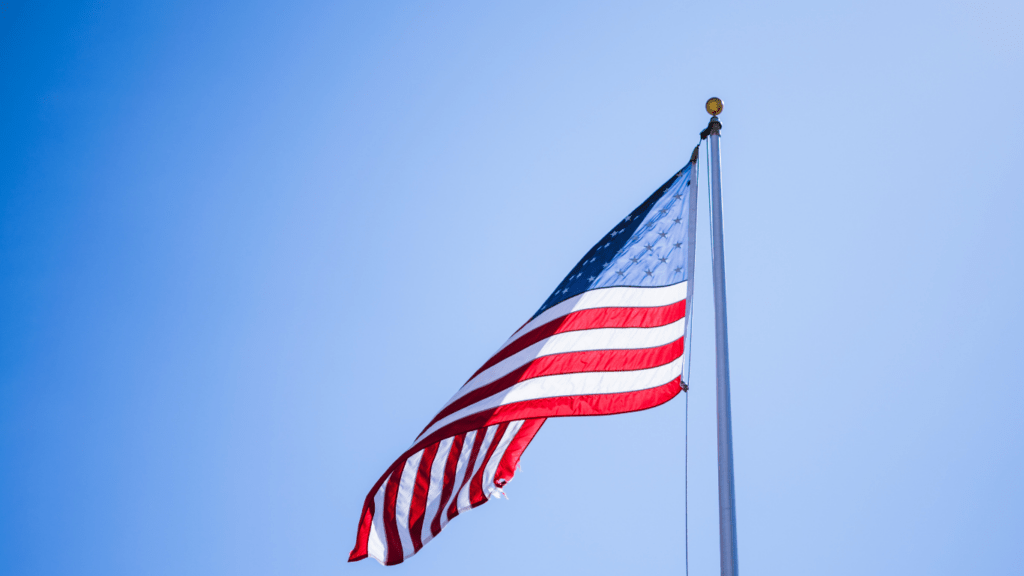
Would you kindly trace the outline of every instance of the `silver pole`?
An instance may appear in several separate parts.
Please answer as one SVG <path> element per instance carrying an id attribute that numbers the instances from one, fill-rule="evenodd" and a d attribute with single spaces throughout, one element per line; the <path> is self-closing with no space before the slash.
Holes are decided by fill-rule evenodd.
<path id="1" fill-rule="evenodd" d="M 721 192 L 720 150 L 719 146 L 721 125 L 716 114 L 721 113 L 722 103 L 716 97 L 708 101 L 707 110 L 713 114 L 708 130 L 711 165 L 711 179 L 713 282 L 715 309 L 716 348 L 717 412 L 717 436 L 718 440 L 720 536 L 721 576 L 738 576 L 738 564 L 731 416 L 727 326 L 726 294 Z"/>

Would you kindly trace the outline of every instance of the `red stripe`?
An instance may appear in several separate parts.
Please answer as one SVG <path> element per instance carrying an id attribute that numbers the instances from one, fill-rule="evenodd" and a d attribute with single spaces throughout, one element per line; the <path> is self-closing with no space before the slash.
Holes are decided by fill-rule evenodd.
<path id="1" fill-rule="evenodd" d="M 501 488 L 514 477 L 520 457 L 546 420 L 546 418 L 535 418 L 524 421 L 513 440 L 509 444 L 496 471 L 494 483 Z"/>
<path id="2" fill-rule="evenodd" d="M 469 500 L 472 508 L 474 508 L 486 502 L 488 498 L 483 491 L 484 474 L 485 470 L 493 455 L 497 447 L 500 443 L 508 427 L 509 423 L 505 421 L 498 426 L 478 471 L 474 476 L 470 484 Z M 494 478 L 487 480 L 490 482 Z"/>
<path id="3" fill-rule="evenodd" d="M 604 328 L 649 328 L 667 325 L 682 318 L 685 314 L 685 299 L 669 305 L 658 307 L 620 307 L 588 309 L 570 313 L 565 316 L 555 319 L 523 335 L 500 350 L 473 374 L 470 380 L 486 369 L 534 344 L 553 335 L 565 332 Z"/>
<path id="4" fill-rule="evenodd" d="M 508 421 L 528 418 L 607 415 L 645 410 L 666 402 L 676 396 L 681 390 L 679 376 L 669 382 L 653 388 L 637 391 L 618 393 L 556 397 L 531 400 L 505 405 L 494 409 L 490 417 L 483 419 L 488 426 L 496 421 Z"/>
<path id="5" fill-rule="evenodd" d="M 684 348 L 683 337 L 673 342 L 659 347 L 642 349 L 600 350 L 564 353 L 537 358 L 508 374 L 459 398 L 441 410 L 425 427 L 425 431 L 442 419 L 460 410 L 505 390 L 521 382 L 542 376 L 576 373 L 639 370 L 661 366 L 681 357 Z"/>
<path id="6" fill-rule="evenodd" d="M 414 549 L 414 553 L 419 551 L 423 546 L 421 537 L 429 488 L 432 466 L 439 447 L 439 443 L 434 443 L 424 449 L 417 475 L 410 504 L 409 529 Z"/>
<path id="7" fill-rule="evenodd" d="M 440 521 L 441 515 L 444 511 L 444 507 L 450 497 L 452 491 L 457 464 L 465 441 L 465 434 L 460 434 L 454 438 L 449 453 L 444 472 L 442 483 L 442 490 L 437 511 L 431 523 L 431 532 L 434 537 L 441 531 Z"/>
<path id="8" fill-rule="evenodd" d="M 363 512 L 357 532 L 356 545 L 350 553 L 349 562 L 353 562 L 361 560 L 367 557 L 367 543 L 375 508 L 373 500 L 373 496 L 379 488 L 379 482 L 370 493 L 364 502 Z"/>
<path id="9" fill-rule="evenodd" d="M 448 510 L 448 519 L 449 521 L 459 515 L 458 505 L 458 498 L 461 491 L 472 478 L 479 451 L 486 434 L 486 429 L 479 429 L 476 433 L 474 442 L 467 465 L 462 482 L 455 492 Z"/>
<path id="10" fill-rule="evenodd" d="M 645 328 L 661 326 L 671 323 L 685 316 L 685 299 L 669 305 L 660 307 L 633 307 L 599 308 L 584 310 L 572 313 L 564 317 L 564 321 L 560 327 L 559 332 L 564 332 L 591 329 L 595 327 L 606 328 Z"/>
<path id="11" fill-rule="evenodd" d="M 387 548 L 386 565 L 392 565 L 400 563 L 404 560 L 402 545 L 398 533 L 396 519 L 396 506 L 397 494 L 404 466 L 399 466 L 392 473 L 385 490 L 384 499 L 383 519 L 387 542 Z"/>

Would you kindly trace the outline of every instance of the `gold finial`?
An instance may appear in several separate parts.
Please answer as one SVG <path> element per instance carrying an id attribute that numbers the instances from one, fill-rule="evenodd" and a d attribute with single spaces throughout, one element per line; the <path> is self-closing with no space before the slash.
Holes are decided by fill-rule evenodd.
<path id="1" fill-rule="evenodd" d="M 719 115 L 722 111 L 724 106 L 722 100 L 716 97 L 711 97 L 706 103 L 706 111 L 713 116 Z"/>

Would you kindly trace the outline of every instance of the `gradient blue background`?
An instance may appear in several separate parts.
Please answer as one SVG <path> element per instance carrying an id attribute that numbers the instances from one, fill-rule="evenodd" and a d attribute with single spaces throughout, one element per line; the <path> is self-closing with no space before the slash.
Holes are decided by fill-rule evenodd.
<path id="1" fill-rule="evenodd" d="M 1024 389 L 1021 385 L 1024 212 L 1024 4 L 1017 2 L 562 2 L 464 3 L 38 2 L 0 1 L 0 575 L 438 574 L 680 574 L 683 570 L 683 398 L 649 412 L 614 417 L 550 421 L 526 454 L 509 496 L 461 517 L 415 558 L 396 568 L 346 563 L 364 493 L 456 388 L 533 312 L 587 249 L 685 162 L 707 120 L 705 98 L 724 98 L 723 155 L 741 572 L 748 574 L 1011 574 L 1024 572 Z M 715 574 L 718 566 L 712 317 L 703 160 L 690 421 L 690 567 L 693 574 Z"/>

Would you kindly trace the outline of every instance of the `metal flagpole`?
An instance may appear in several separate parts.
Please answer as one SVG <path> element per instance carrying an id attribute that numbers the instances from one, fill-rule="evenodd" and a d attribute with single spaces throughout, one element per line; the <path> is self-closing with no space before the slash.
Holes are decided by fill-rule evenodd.
<path id="1" fill-rule="evenodd" d="M 720 151 L 719 146 L 721 124 L 717 116 L 723 109 L 723 102 L 717 98 L 710 98 L 705 107 L 712 117 L 707 128 L 701 136 L 709 138 L 711 188 L 713 280 L 716 338 L 717 423 L 719 478 L 720 547 L 722 576 L 738 576 L 738 563 L 732 438 L 727 328 L 726 294 L 721 193 Z"/>

